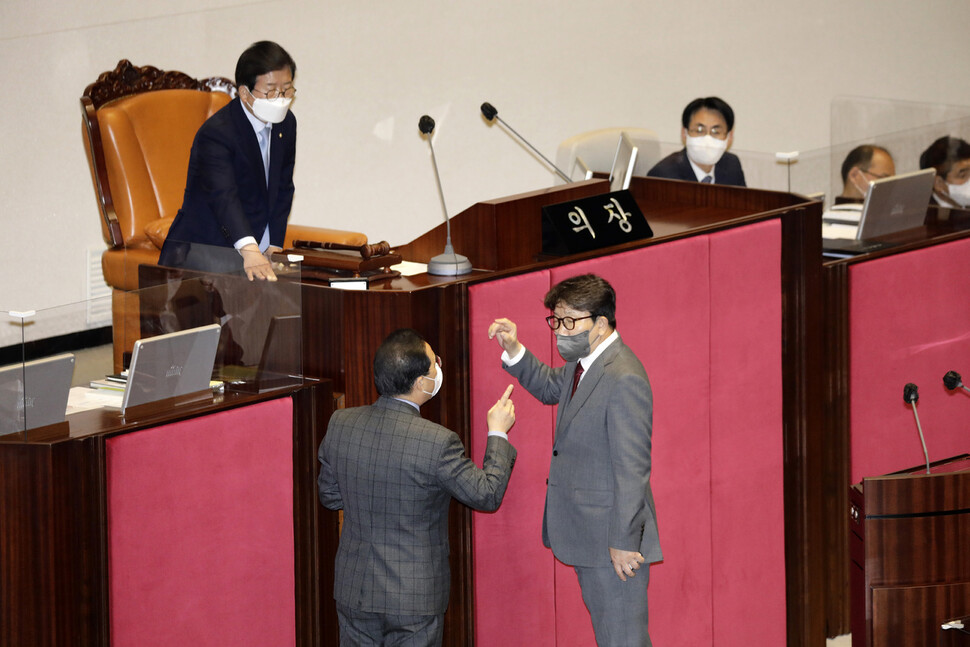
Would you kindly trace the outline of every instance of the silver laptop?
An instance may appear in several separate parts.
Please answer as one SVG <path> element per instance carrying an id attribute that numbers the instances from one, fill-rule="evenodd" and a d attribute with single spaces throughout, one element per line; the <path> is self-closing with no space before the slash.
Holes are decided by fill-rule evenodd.
<path id="1" fill-rule="evenodd" d="M 127 408 L 202 391 L 209 389 L 221 330 L 219 323 L 139 340 L 135 342 L 120 410 L 124 414 Z"/>
<path id="2" fill-rule="evenodd" d="M 932 193 L 935 173 L 934 168 L 879 179 L 870 184 L 863 204 L 854 239 L 825 239 L 822 246 L 828 256 L 854 255 L 875 251 L 893 244 L 871 240 L 885 235 L 922 226 L 926 216 Z M 826 226 L 830 228 L 848 225 L 833 222 L 823 224 L 823 238 L 825 238 Z"/>
<path id="3" fill-rule="evenodd" d="M 74 354 L 68 353 L 0 368 L 0 435 L 24 431 L 65 421 L 68 398 L 72 381 L 75 361 Z"/>
<path id="4" fill-rule="evenodd" d="M 935 169 L 923 170 L 876 180 L 869 186 L 863 206 L 857 239 L 861 240 L 870 239 L 896 232 L 921 226 L 924 222 L 933 189 Z"/>
<path id="5" fill-rule="evenodd" d="M 610 191 L 614 192 L 629 189 L 635 168 L 638 152 L 638 148 L 626 132 L 621 132 L 610 174 Z"/>

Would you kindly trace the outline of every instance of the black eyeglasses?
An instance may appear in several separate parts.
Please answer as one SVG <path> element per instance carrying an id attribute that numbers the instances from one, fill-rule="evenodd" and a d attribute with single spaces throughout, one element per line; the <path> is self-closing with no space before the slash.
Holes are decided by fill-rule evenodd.
<path id="1" fill-rule="evenodd" d="M 575 318 L 567 316 L 561 318 L 554 315 L 550 315 L 544 319 L 548 325 L 553 331 L 558 330 L 560 326 L 564 327 L 567 330 L 573 330 L 577 321 L 595 318 L 591 315 Z"/>

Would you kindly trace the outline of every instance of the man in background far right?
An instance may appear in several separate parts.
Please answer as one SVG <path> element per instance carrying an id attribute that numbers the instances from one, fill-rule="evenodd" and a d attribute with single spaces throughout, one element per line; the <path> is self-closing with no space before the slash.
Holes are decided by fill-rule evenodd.
<path id="1" fill-rule="evenodd" d="M 936 140 L 920 156 L 920 169 L 935 168 L 936 172 L 933 195 L 934 201 L 943 206 L 962 209 L 970 208 L 970 144 L 959 138 L 945 136 Z"/>

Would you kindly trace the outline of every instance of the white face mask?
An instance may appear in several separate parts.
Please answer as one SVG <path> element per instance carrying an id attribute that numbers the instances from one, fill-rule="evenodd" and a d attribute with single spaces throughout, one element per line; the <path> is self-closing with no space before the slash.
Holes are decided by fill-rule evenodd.
<path id="1" fill-rule="evenodd" d="M 285 118 L 293 98 L 287 98 L 281 96 L 275 99 L 269 99 L 253 97 L 252 111 L 255 116 L 264 122 L 276 124 L 282 122 Z"/>
<path id="2" fill-rule="evenodd" d="M 434 385 L 431 392 L 425 391 L 422 386 L 422 392 L 433 397 L 438 393 L 442 384 L 443 380 L 443 371 L 441 366 L 438 366 L 436 375 L 433 379 Z M 422 376 L 422 379 L 432 379 L 426 376 Z"/>
<path id="3" fill-rule="evenodd" d="M 727 146 L 727 140 L 717 139 L 710 135 L 705 135 L 698 137 L 686 136 L 686 149 L 689 159 L 696 164 L 705 166 L 714 165 L 719 161 L 726 150 Z"/>
<path id="4" fill-rule="evenodd" d="M 865 180 L 863 186 L 860 187 L 854 180 L 850 180 L 859 193 L 861 194 L 864 199 L 867 195 L 869 186 L 871 185 L 871 181 L 865 178 L 864 172 L 859 172 Z"/>
<path id="5" fill-rule="evenodd" d="M 959 205 L 964 208 L 970 207 L 970 179 L 968 181 L 962 184 L 947 184 L 947 187 L 950 199 Z"/>

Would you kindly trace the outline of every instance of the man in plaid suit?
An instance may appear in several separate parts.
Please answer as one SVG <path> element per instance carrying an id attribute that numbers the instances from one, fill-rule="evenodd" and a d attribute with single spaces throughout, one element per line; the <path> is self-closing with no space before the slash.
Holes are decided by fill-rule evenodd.
<path id="1" fill-rule="evenodd" d="M 321 466 L 318 482 L 320 500 L 327 508 L 344 510 L 344 523 L 336 559 L 335 594 L 342 645 L 441 645 L 444 617 L 450 590 L 448 512 L 452 497 L 471 507 L 492 512 L 501 504 L 517 454 L 506 436 L 515 419 L 510 386 L 487 414 L 489 434 L 482 469 L 465 456 L 462 442 L 455 433 L 420 416 L 419 407 L 438 393 L 443 377 L 440 359 L 415 331 L 403 328 L 386 337 L 374 358 L 375 385 L 381 397 L 372 405 L 335 411 L 318 454 Z"/>

